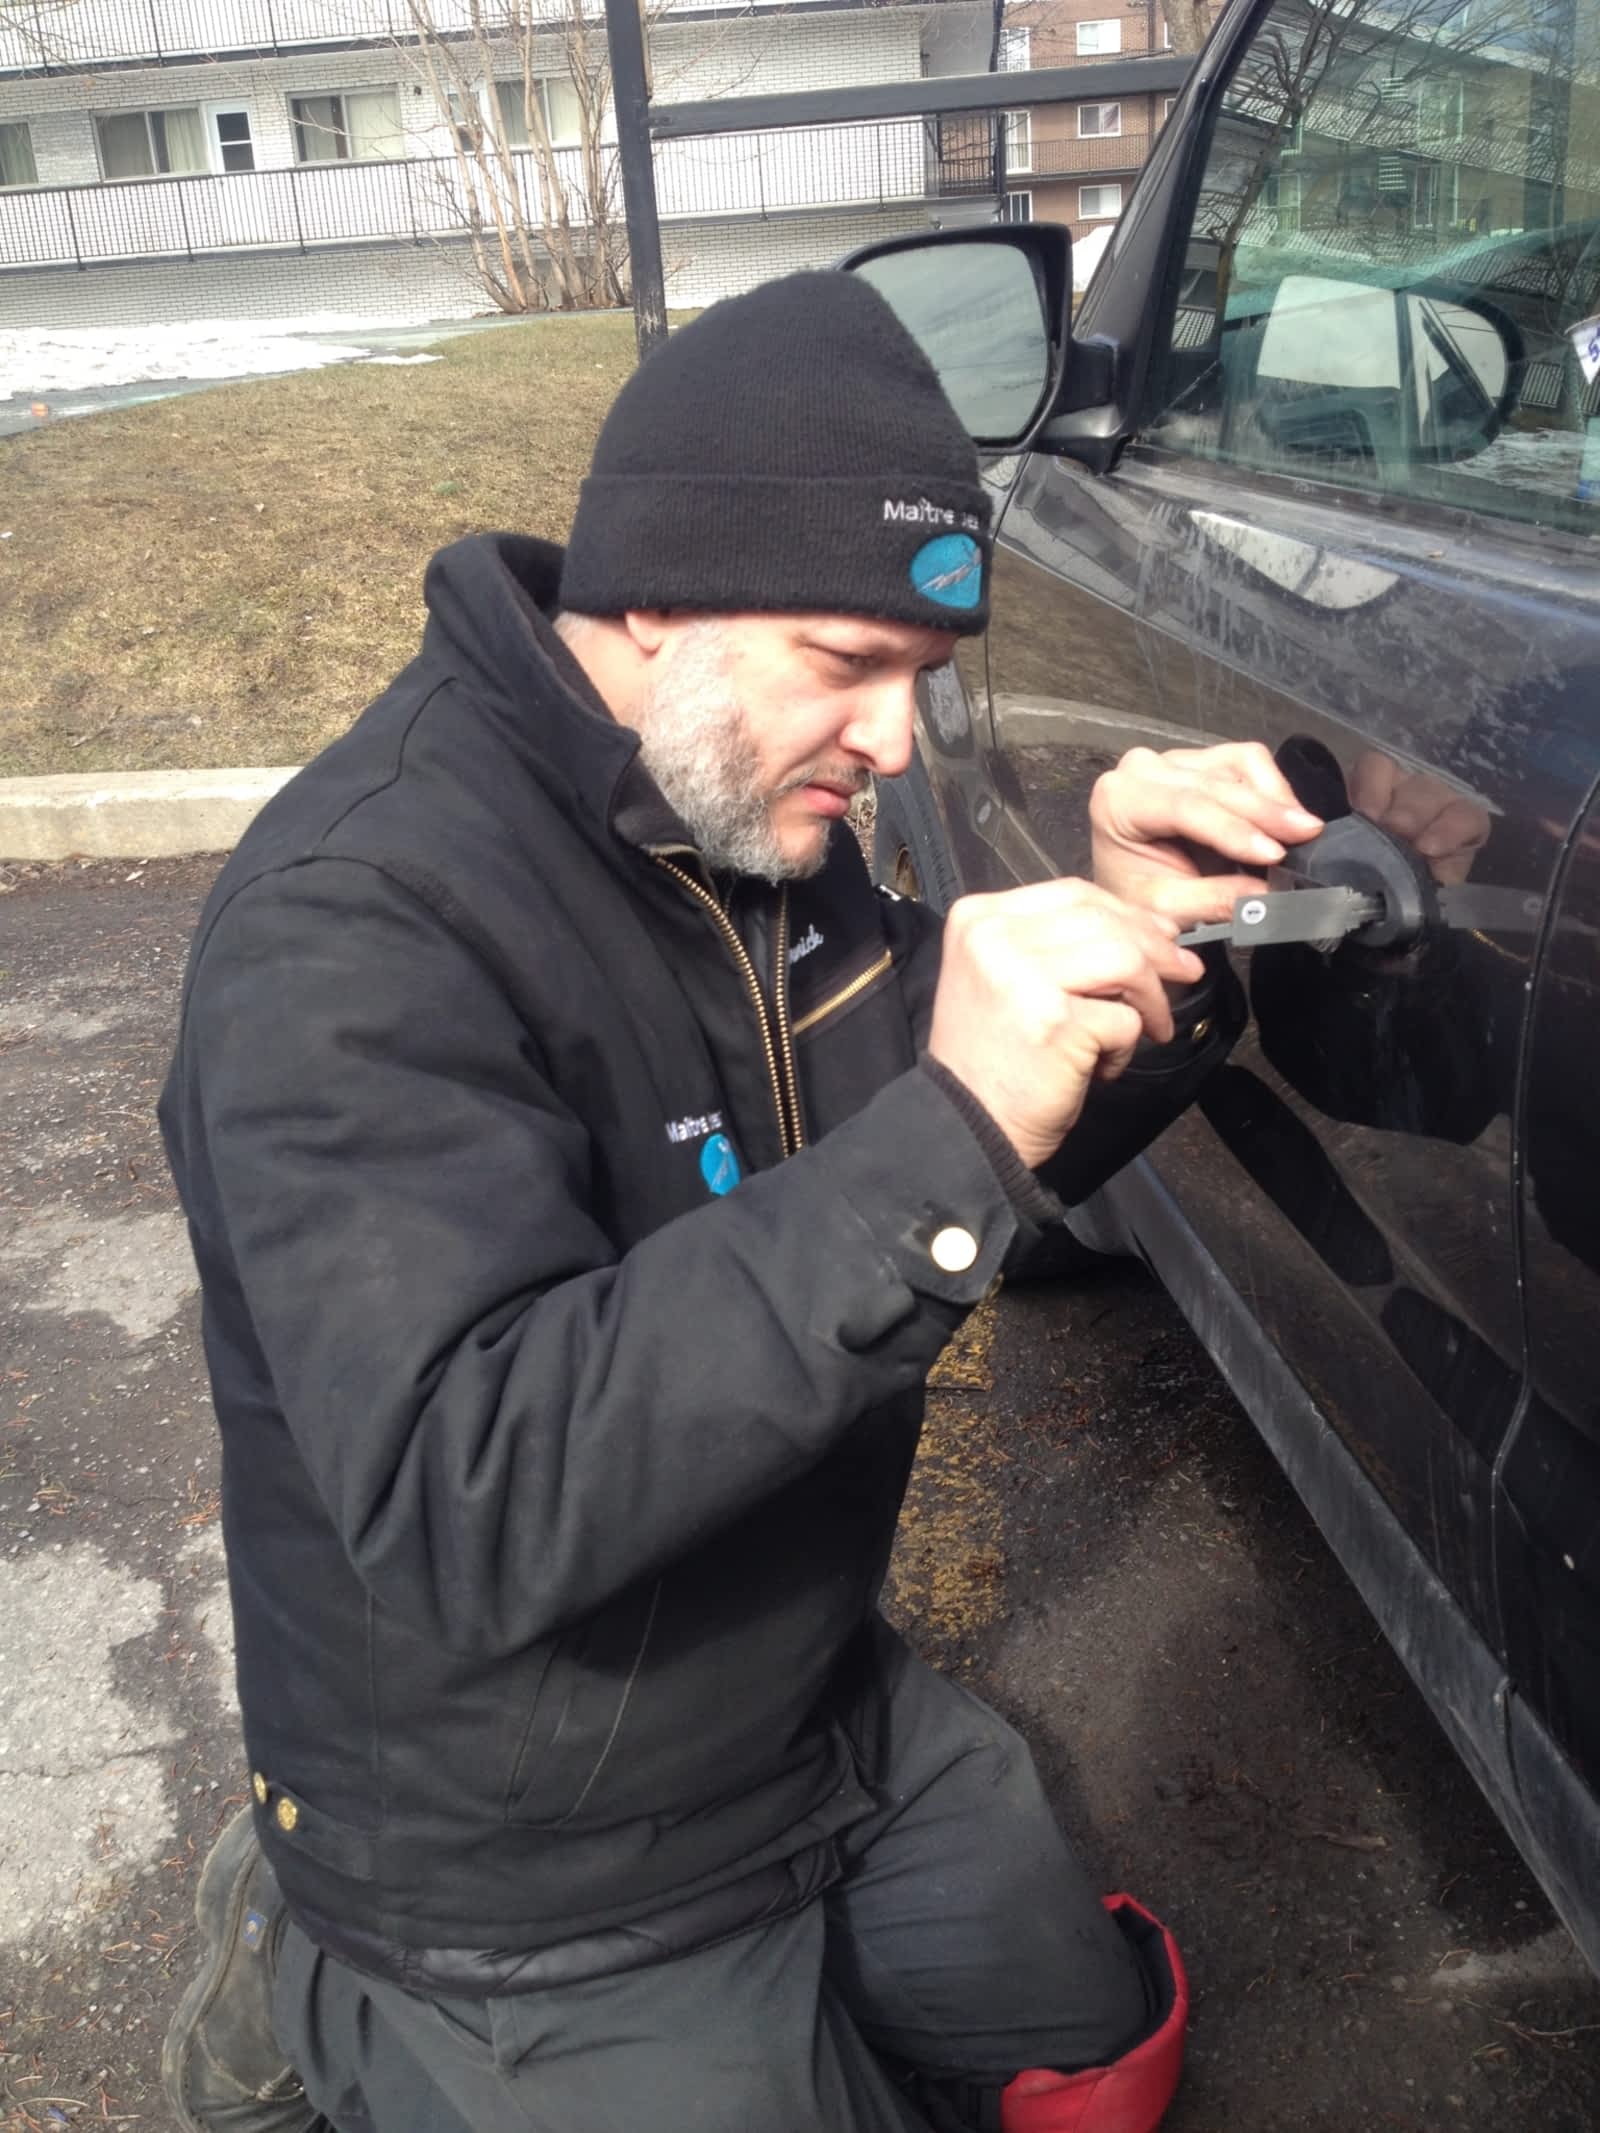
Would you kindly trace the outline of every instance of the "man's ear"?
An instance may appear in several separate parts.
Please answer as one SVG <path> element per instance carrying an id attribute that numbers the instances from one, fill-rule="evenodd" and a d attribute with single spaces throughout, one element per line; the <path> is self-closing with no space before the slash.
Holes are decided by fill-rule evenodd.
<path id="1" fill-rule="evenodd" d="M 671 612 L 664 610 L 629 610 L 620 618 L 636 651 L 644 658 L 651 658 L 660 651 L 668 636 L 671 624 Z"/>

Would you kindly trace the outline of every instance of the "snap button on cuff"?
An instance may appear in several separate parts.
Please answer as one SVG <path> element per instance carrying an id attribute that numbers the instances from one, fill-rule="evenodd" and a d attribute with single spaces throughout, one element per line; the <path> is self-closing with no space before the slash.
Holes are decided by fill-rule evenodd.
<path id="1" fill-rule="evenodd" d="M 299 1811 L 294 1801 L 286 1797 L 279 1797 L 275 1812 L 278 1825 L 284 1832 L 291 1832 L 296 1828 L 299 1818 Z"/>
<path id="2" fill-rule="evenodd" d="M 964 1227 L 952 1225 L 940 1229 L 934 1236 L 929 1247 L 931 1256 L 936 1266 L 945 1273 L 958 1274 L 969 1270 L 977 1259 L 979 1247 L 977 1239 Z"/>
<path id="3" fill-rule="evenodd" d="M 265 1805 L 269 1797 L 269 1784 L 261 1772 L 257 1771 L 252 1774 L 251 1785 L 254 1797 L 259 1804 Z"/>

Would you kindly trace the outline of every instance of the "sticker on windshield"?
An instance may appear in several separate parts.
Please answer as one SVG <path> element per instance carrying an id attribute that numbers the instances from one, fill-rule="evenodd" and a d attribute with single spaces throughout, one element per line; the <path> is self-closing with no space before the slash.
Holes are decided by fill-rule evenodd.
<path id="1" fill-rule="evenodd" d="M 1592 384 L 1600 370 L 1600 316 L 1593 316 L 1568 329 L 1571 342 L 1577 355 L 1585 384 Z"/>

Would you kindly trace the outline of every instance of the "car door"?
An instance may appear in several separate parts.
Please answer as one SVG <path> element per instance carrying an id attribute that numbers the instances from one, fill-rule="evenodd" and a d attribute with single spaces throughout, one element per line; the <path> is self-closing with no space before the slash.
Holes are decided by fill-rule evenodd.
<path id="1" fill-rule="evenodd" d="M 1520 1789 L 1540 1841 L 1553 1856 L 1582 1859 L 1571 1838 L 1584 1824 L 1566 1770 L 1600 1792 L 1600 1411 L 1592 1352 L 1600 1311 L 1600 1128 L 1593 1093 L 1594 1032 L 1600 1025 L 1600 806 L 1595 800 L 1567 849 L 1539 968 L 1522 1103 L 1522 1184 L 1530 1374 L 1528 1393 L 1502 1459 L 1497 1524 L 1499 1572 L 1510 1668 L 1518 1690 L 1507 1727 Z"/>
<path id="2" fill-rule="evenodd" d="M 1578 62 L 1600 42 L 1600 0 L 1576 0 L 1548 36 L 1500 12 L 1493 35 L 1439 9 L 1280 1 L 1235 13 L 1207 58 L 1226 84 L 1190 92 L 1198 112 L 1150 174 L 1076 328 L 1115 337 L 1132 361 L 1132 437 L 1110 468 L 1039 450 L 1023 468 L 1002 524 L 989 651 L 993 740 L 1008 783 L 994 842 L 1017 874 L 1083 866 L 1082 802 L 1095 772 L 1129 745 L 1264 740 L 1318 813 L 1362 816 L 1412 853 L 1437 915 L 1404 952 L 1284 946 L 1239 961 L 1256 1010 L 1250 1031 L 1201 1103 L 1155 1151 L 1161 1178 L 1224 1277 L 1492 1647 L 1504 1649 L 1495 1585 L 1494 1474 L 1525 1380 L 1513 1123 L 1528 984 L 1558 862 L 1595 761 L 1600 612 L 1593 583 L 1600 469 L 1585 332 L 1600 309 L 1597 105 Z"/>

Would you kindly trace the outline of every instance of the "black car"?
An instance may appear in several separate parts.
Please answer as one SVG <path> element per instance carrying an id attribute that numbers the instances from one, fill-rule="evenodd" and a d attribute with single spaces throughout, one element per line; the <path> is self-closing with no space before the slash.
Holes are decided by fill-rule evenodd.
<path id="1" fill-rule="evenodd" d="M 1246 1036 L 1183 1121 L 1072 1219 L 1078 1251 L 1139 1254 L 1166 1284 L 1263 1432 L 1590 1960 L 1600 1968 L 1600 1362 L 1600 1017 L 1600 1 L 1239 0 L 1217 25 L 1074 320 L 1066 232 L 1034 224 L 903 240 L 854 255 L 925 345 L 988 459 L 999 522 L 991 630 L 924 698 L 917 763 L 878 791 L 879 878 L 933 901 L 1087 867 L 1085 801 L 1095 777 L 1128 749 L 1264 739 L 1306 804 L 1334 825 L 1303 874 L 1372 891 L 1382 914 L 1338 939 L 1283 938 L 1235 958 L 1253 1008 Z"/>

